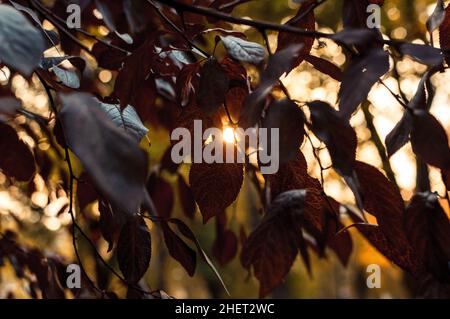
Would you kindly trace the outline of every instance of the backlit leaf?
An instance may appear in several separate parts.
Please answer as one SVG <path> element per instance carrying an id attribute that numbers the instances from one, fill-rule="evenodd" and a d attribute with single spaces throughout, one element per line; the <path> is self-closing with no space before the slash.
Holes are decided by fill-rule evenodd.
<path id="1" fill-rule="evenodd" d="M 334 64 L 324 59 L 315 56 L 309 55 L 304 58 L 307 62 L 314 66 L 314 68 L 323 73 L 328 75 L 337 81 L 341 82 L 342 78 L 342 72 L 340 68 Z"/>
<path id="2" fill-rule="evenodd" d="M 409 111 L 405 111 L 401 119 L 393 129 L 386 137 L 385 141 L 388 155 L 390 158 L 394 154 L 407 143 L 409 142 L 410 133 L 412 128 L 412 116 Z"/>
<path id="3" fill-rule="evenodd" d="M 294 43 L 299 44 L 304 44 L 303 48 L 300 54 L 295 62 L 295 65 L 300 65 L 303 61 L 309 54 L 312 48 L 314 41 L 314 37 L 308 36 L 296 35 L 296 34 L 280 32 L 278 35 L 278 41 L 277 52 L 289 46 Z M 302 4 L 296 15 L 284 24 L 306 30 L 313 31 L 315 30 L 315 17 L 313 7 L 316 2 L 315 0 L 305 0 Z M 306 13 L 309 11 L 308 15 Z"/>
<path id="4" fill-rule="evenodd" d="M 272 133 L 273 135 L 272 129 L 278 129 L 279 133 L 279 141 L 277 147 L 279 147 L 279 155 L 280 163 L 288 161 L 296 156 L 301 145 L 302 144 L 305 132 L 304 127 L 304 115 L 300 108 L 292 101 L 288 99 L 282 99 L 284 100 L 273 101 L 269 106 L 262 125 L 263 128 L 267 128 L 268 140 L 268 145 L 262 145 L 262 149 L 268 149 L 268 154 L 272 154 L 272 150 L 270 150 L 270 144 Z"/>
<path id="5" fill-rule="evenodd" d="M 205 62 L 200 72 L 200 78 L 199 89 L 197 97 L 197 101 L 199 106 L 206 115 L 211 115 L 215 113 L 220 105 L 224 103 L 225 95 L 229 87 L 229 80 L 228 76 L 222 67 L 215 58 L 211 58 Z"/>
<path id="6" fill-rule="evenodd" d="M 437 196 L 432 193 L 419 193 L 414 196 L 406 210 L 405 221 L 405 226 L 408 238 L 410 243 L 414 248 L 419 258 L 423 261 L 426 266 L 440 281 L 447 282 L 450 278 L 450 270 L 449 266 L 450 258 L 450 220 L 439 203 Z"/>
<path id="7" fill-rule="evenodd" d="M 301 53 L 304 44 L 294 44 L 276 53 L 270 58 L 266 69 L 262 72 L 260 84 L 258 88 L 250 94 L 247 97 L 244 103 L 244 107 L 239 122 L 240 127 L 246 128 L 254 126 L 260 118 L 265 105 L 266 98 L 281 76 L 285 73 L 289 73 L 295 66 L 295 62 Z"/>
<path id="8" fill-rule="evenodd" d="M 260 297 L 264 297 L 277 286 L 278 286 L 288 273 L 298 253 L 299 245 L 303 240 L 301 230 L 303 210 L 308 208 L 305 205 L 310 199 L 308 190 L 292 190 L 278 195 L 272 203 L 267 213 L 256 229 L 250 235 L 246 241 L 242 253 L 242 262 L 244 267 L 249 268 L 252 266 L 256 277 L 260 283 Z M 286 225 L 291 225 L 287 229 Z"/>
<path id="9" fill-rule="evenodd" d="M 367 97 L 372 87 L 389 69 L 389 53 L 380 48 L 371 50 L 366 54 L 358 57 L 353 60 L 344 72 L 342 81 L 338 96 L 339 98 L 339 108 L 341 115 L 348 120 L 357 108 Z"/>
<path id="10" fill-rule="evenodd" d="M 210 164 L 204 163 L 193 163 L 189 175 L 189 182 L 196 201 L 199 206 L 202 215 L 204 224 L 211 218 L 221 213 L 234 202 L 240 191 L 243 180 L 243 165 L 236 163 L 214 163 Z"/>

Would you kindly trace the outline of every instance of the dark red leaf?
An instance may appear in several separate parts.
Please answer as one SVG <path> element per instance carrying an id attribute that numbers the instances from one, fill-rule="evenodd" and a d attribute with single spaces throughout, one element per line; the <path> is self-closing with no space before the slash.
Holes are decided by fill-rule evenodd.
<path id="1" fill-rule="evenodd" d="M 388 156 L 390 157 L 393 155 L 409 141 L 410 135 L 412 128 L 412 116 L 409 111 L 405 111 L 401 119 L 393 129 L 386 137 L 385 143 L 386 145 Z"/>
<path id="2" fill-rule="evenodd" d="M 413 124 L 411 134 L 411 141 L 414 152 L 422 158 L 427 163 L 442 169 L 450 169 L 450 151 L 447 134 L 443 127 L 435 117 L 426 111 L 422 110 L 414 110 L 413 115 Z"/>
<path id="3" fill-rule="evenodd" d="M 86 172 L 84 172 L 79 176 L 79 180 L 77 184 L 77 191 L 76 191 L 78 202 L 79 207 L 82 212 L 85 208 L 85 207 L 99 198 L 98 194 L 89 176 Z"/>
<path id="4" fill-rule="evenodd" d="M 239 120 L 243 106 L 248 95 L 248 90 L 238 86 L 232 88 L 227 92 L 226 97 L 226 103 L 227 109 L 233 122 L 237 122 Z M 227 118 L 226 109 L 224 111 L 223 117 Z"/>
<path id="5" fill-rule="evenodd" d="M 198 252 L 200 256 L 208 265 L 213 271 L 219 280 L 226 291 L 228 294 L 228 289 L 227 289 L 225 284 L 219 273 L 213 264 L 200 245 L 199 241 L 197 239 L 191 229 L 182 221 L 178 219 L 172 218 L 167 221 L 169 222 L 176 225 L 178 229 L 179 232 L 184 236 L 190 240 L 196 245 L 197 249 Z"/>
<path id="6" fill-rule="evenodd" d="M 354 167 L 357 142 L 356 134 L 352 127 L 345 120 L 340 117 L 338 112 L 327 103 L 319 101 L 308 102 L 309 109 L 311 113 L 312 129 L 315 135 L 326 144 L 336 170 L 342 175 L 351 175 Z"/>
<path id="7" fill-rule="evenodd" d="M 381 253 L 398 266 L 404 270 L 415 276 L 421 275 L 423 272 L 423 266 L 412 248 L 409 244 L 408 240 L 394 241 L 390 241 L 383 233 L 379 226 L 365 223 L 360 217 L 351 210 L 347 210 L 352 220 L 355 222 L 354 227 L 358 229 L 371 244 L 373 246 Z M 407 235 L 403 235 L 404 238 Z"/>
<path id="8" fill-rule="evenodd" d="M 357 28 L 359 29 L 345 29 L 332 35 L 331 38 L 338 43 L 342 43 L 350 47 L 354 46 L 359 47 L 364 47 L 377 41 L 381 39 L 381 35 L 378 32 L 371 29 L 363 29 Z"/>
<path id="9" fill-rule="evenodd" d="M 99 200 L 99 213 L 100 211 L 99 226 L 100 230 L 103 237 L 108 243 L 108 252 L 112 250 L 115 243 L 118 237 L 118 234 L 126 221 L 127 216 L 125 214 L 121 214 L 117 209 L 115 212 L 109 204 Z"/>
<path id="10" fill-rule="evenodd" d="M 404 210 L 404 203 L 399 190 L 395 184 L 389 180 L 376 168 L 368 164 L 357 161 L 355 167 L 360 184 L 364 208 L 368 212 L 376 217 L 381 231 L 392 242 L 396 242 L 400 243 L 405 241 L 403 222 Z"/>
<path id="11" fill-rule="evenodd" d="M 263 222 L 248 238 L 242 252 L 243 259 L 242 260 L 244 267 L 248 268 L 253 265 L 256 278 L 260 281 L 260 297 L 264 297 L 280 283 L 288 273 L 297 255 L 298 251 L 296 243 L 297 238 L 292 236 L 291 232 L 285 230 L 285 224 L 282 218 L 272 218 L 272 220 Z"/>
<path id="12" fill-rule="evenodd" d="M 406 210 L 405 221 L 405 226 L 407 237 L 411 245 L 420 259 L 426 266 L 440 281 L 449 283 L 450 277 L 450 270 L 449 266 L 450 260 L 450 220 L 442 208 L 436 195 L 432 193 L 419 193 L 414 196 Z"/>
<path id="13" fill-rule="evenodd" d="M 227 74 L 221 65 L 217 61 L 215 58 L 209 58 L 204 64 L 200 72 L 200 77 L 199 90 L 197 96 L 197 101 L 199 106 L 206 115 L 213 115 L 224 101 L 226 92 L 228 91 L 229 85 L 229 79 Z"/>
<path id="14" fill-rule="evenodd" d="M 164 237 L 164 241 L 169 252 L 171 256 L 179 262 L 185 269 L 190 276 L 194 276 L 196 265 L 196 255 L 195 251 L 190 248 L 170 227 L 166 222 L 162 222 L 161 225 L 163 231 Z"/>
<path id="15" fill-rule="evenodd" d="M 194 216 L 196 207 L 195 200 L 194 196 L 191 189 L 187 184 L 184 179 L 182 175 L 179 174 L 178 177 L 177 181 L 178 185 L 178 193 L 179 197 L 183 210 L 184 213 L 188 218 L 192 219 Z"/>
<path id="16" fill-rule="evenodd" d="M 203 130 L 213 126 L 213 121 L 211 117 L 205 115 L 199 107 L 193 102 L 189 103 L 191 104 L 186 105 L 183 109 L 181 113 L 176 119 L 173 125 L 173 129 L 180 127 L 187 128 L 190 132 L 192 137 L 194 135 L 194 120 L 202 120 L 202 126 Z"/>
<path id="17" fill-rule="evenodd" d="M 235 86 L 241 87 L 247 89 L 247 72 L 245 68 L 239 62 L 232 59 L 228 57 L 223 58 L 220 63 L 223 68 L 227 74 L 230 80 L 230 88 L 237 87 Z"/>
<path id="18" fill-rule="evenodd" d="M 427 45 L 418 44 L 410 43 L 402 42 L 404 43 L 397 43 L 393 44 L 396 49 L 403 55 L 407 55 L 416 61 L 423 64 L 430 66 L 435 66 L 443 63 L 443 57 L 440 50 L 431 46 Z"/>
<path id="19" fill-rule="evenodd" d="M 154 174 L 149 177 L 146 187 L 155 205 L 158 215 L 163 218 L 170 218 L 172 210 L 174 201 L 174 193 L 171 185 L 163 179 Z"/>
<path id="20" fill-rule="evenodd" d="M 262 124 L 262 128 L 267 128 L 268 140 L 270 142 L 272 134 L 272 129 L 278 129 L 279 139 L 279 155 L 280 163 L 283 163 L 295 158 L 302 143 L 305 135 L 304 122 L 305 117 L 302 111 L 292 100 L 287 99 L 283 99 L 272 102 L 269 106 Z M 268 154 L 272 154 L 273 151 L 268 147 L 272 144 L 266 143 L 269 145 L 262 145 L 261 147 L 268 150 Z"/>
<path id="21" fill-rule="evenodd" d="M 225 214 L 220 214 L 216 219 L 216 237 L 214 241 L 212 251 L 214 256 L 218 261 L 221 266 L 225 265 L 231 261 L 235 257 L 237 252 L 238 240 L 235 234 L 231 230 L 227 229 L 227 220 Z"/>
<path id="22" fill-rule="evenodd" d="M 343 20 L 344 28 L 367 28 L 367 16 L 368 18 L 367 8 L 370 3 L 370 0 L 343 0 Z"/>
<path id="23" fill-rule="evenodd" d="M 342 79 L 342 72 L 340 68 L 334 64 L 324 59 L 315 56 L 309 55 L 304 59 L 309 63 L 314 66 L 314 68 L 323 73 L 328 75 L 334 79 L 340 82 Z"/>
<path id="24" fill-rule="evenodd" d="M 278 42 L 277 52 L 289 46 L 294 43 L 304 45 L 294 64 L 297 66 L 301 64 L 309 54 L 312 48 L 314 41 L 314 37 L 310 36 L 306 36 L 298 35 L 291 33 L 280 32 L 278 35 Z M 296 15 L 285 23 L 287 25 L 310 31 L 315 31 L 315 17 L 313 7 L 317 1 L 314 0 L 307 0 L 302 2 L 302 4 Z M 308 15 L 306 13 L 309 11 Z"/>
<path id="25" fill-rule="evenodd" d="M 157 94 L 156 83 L 155 85 L 155 80 L 151 75 L 147 79 L 143 80 L 141 84 L 137 87 L 135 91 L 131 102 L 133 107 L 135 108 L 140 118 L 144 122 L 150 120 L 152 109 L 156 106 L 154 106 Z"/>
<path id="26" fill-rule="evenodd" d="M 281 165 L 277 173 L 264 176 L 270 184 L 272 198 L 274 198 L 281 193 L 289 190 L 310 188 L 320 190 L 321 188 L 320 182 L 316 179 L 308 175 L 308 169 L 306 160 L 303 154 L 299 150 L 296 157 L 296 158 L 288 162 Z"/>
<path id="27" fill-rule="evenodd" d="M 339 106 L 340 113 L 347 119 L 349 119 L 360 103 L 366 99 L 372 87 L 389 69 L 389 53 L 380 48 L 376 48 L 371 50 L 366 54 L 353 59 L 350 64 L 344 72 L 342 81 L 338 96 L 340 101 Z"/>
<path id="28" fill-rule="evenodd" d="M 203 216 L 203 222 L 205 223 L 211 218 L 221 213 L 234 202 L 238 195 L 243 181 L 243 165 L 235 163 L 214 163 L 210 164 L 204 163 L 193 163 L 189 175 L 189 181 L 193 193 L 197 203 Z"/>
<path id="29" fill-rule="evenodd" d="M 101 42 L 96 42 L 92 48 L 92 53 L 97 59 L 98 65 L 103 68 L 113 70 L 118 70 L 122 67 L 122 63 L 123 63 L 127 56 L 125 52 L 120 51 L 116 50 L 110 50 L 110 48 Z M 112 44 L 117 44 L 113 42 Z"/>
<path id="30" fill-rule="evenodd" d="M 120 101 L 121 108 L 130 104 L 134 105 L 136 101 L 135 98 L 140 87 L 150 73 L 152 64 L 155 60 L 154 43 L 154 35 L 152 35 L 138 48 L 130 55 L 126 57 L 124 64 L 115 81 L 114 94 Z"/>
<path id="31" fill-rule="evenodd" d="M 343 266 L 347 266 L 352 252 L 353 246 L 351 238 L 349 233 L 345 232 L 339 233 L 344 227 L 335 217 L 331 217 L 327 219 L 327 236 L 326 243 L 335 253 L 339 260 Z"/>
<path id="32" fill-rule="evenodd" d="M 369 5 L 374 4 L 381 6 L 384 4 L 384 0 L 343 0 L 343 11 L 342 15 L 344 30 L 361 29 L 365 29 L 371 32 L 377 37 L 381 39 L 381 34 L 378 28 L 378 26 L 373 29 L 369 29 L 368 20 L 370 15 L 373 11 L 368 10 Z M 383 46 L 379 43 L 375 43 L 368 41 L 369 42 L 354 44 L 360 53 L 370 48 L 375 46 L 379 47 Z"/>
<path id="33" fill-rule="evenodd" d="M 282 281 L 289 271 L 297 255 L 298 251 L 301 247 L 302 241 L 301 235 L 302 215 L 303 211 L 320 209 L 320 203 L 317 208 L 318 201 L 313 198 L 318 194 L 307 190 L 292 190 L 278 195 L 269 208 L 267 213 L 259 225 L 247 239 L 243 248 L 241 259 L 244 267 L 249 269 L 252 265 L 256 277 L 260 283 L 260 297 L 264 297 Z M 289 229 L 285 225 L 290 225 Z M 304 253 L 304 245 L 302 249 Z"/>
<path id="34" fill-rule="evenodd" d="M 378 226 L 374 225 L 365 224 L 361 223 L 362 224 L 355 224 L 355 226 L 379 252 L 385 256 L 394 263 L 401 268 L 409 272 L 413 275 L 417 275 L 421 273 L 422 269 L 417 257 L 410 246 L 406 246 L 398 245 L 389 241 L 379 228 Z"/>
<path id="35" fill-rule="evenodd" d="M 192 82 L 193 79 L 200 68 L 200 64 L 196 63 L 191 64 L 186 64 L 180 71 L 176 80 L 177 94 L 180 104 L 183 106 L 187 105 L 189 101 L 190 95 L 194 88 Z"/>
<path id="36" fill-rule="evenodd" d="M 328 104 L 320 101 L 316 101 L 307 103 L 311 113 L 312 129 L 315 135 L 326 145 L 332 161 L 334 169 L 343 177 L 355 196 L 357 204 L 362 209 L 362 204 L 359 192 L 359 183 L 354 171 L 357 142 L 356 133 L 347 121 L 340 116 L 339 113 Z"/>
<path id="37" fill-rule="evenodd" d="M 127 280 L 131 283 L 136 283 L 140 280 L 147 270 L 149 266 L 151 255 L 151 237 L 147 226 L 143 218 L 137 215 L 133 215 L 123 227 L 120 233 L 117 249 L 117 257 L 120 269 Z"/>
<path id="38" fill-rule="evenodd" d="M 177 172 L 179 165 L 179 164 L 173 162 L 171 155 L 172 150 L 172 146 L 169 146 L 164 153 L 164 154 L 161 160 L 161 169 L 162 169 L 166 170 L 171 173 L 174 174 Z"/>
<path id="39" fill-rule="evenodd" d="M 269 60 L 267 68 L 262 72 L 260 84 L 257 89 L 247 96 L 239 122 L 240 127 L 246 128 L 254 126 L 260 118 L 265 105 L 266 98 L 281 76 L 285 73 L 289 73 L 295 66 L 295 61 L 300 54 L 304 44 L 294 44 L 274 54 Z"/>
<path id="40" fill-rule="evenodd" d="M 414 109 L 418 109 L 427 110 L 427 99 L 426 82 L 429 78 L 429 72 L 426 72 L 422 77 L 418 85 L 416 92 L 413 97 L 410 101 L 408 105 L 410 108 Z"/>

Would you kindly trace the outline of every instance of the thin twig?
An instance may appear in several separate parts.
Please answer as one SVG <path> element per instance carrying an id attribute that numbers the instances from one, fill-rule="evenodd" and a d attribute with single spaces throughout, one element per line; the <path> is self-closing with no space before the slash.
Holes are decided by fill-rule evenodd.
<path id="1" fill-rule="evenodd" d="M 57 22 L 52 16 L 48 15 L 39 2 L 35 0 L 31 0 L 30 4 L 42 15 L 48 19 L 56 28 L 67 36 L 73 41 L 81 48 L 90 54 L 92 54 L 90 50 L 87 46 L 82 43 L 73 35 Z"/>
<path id="2" fill-rule="evenodd" d="M 223 103 L 226 114 L 229 122 L 232 126 L 236 126 L 238 124 L 234 122 L 232 118 L 231 113 L 229 111 L 228 106 L 226 100 L 227 99 L 224 99 L 224 103 Z"/>
<path id="3" fill-rule="evenodd" d="M 164 14 L 157 5 L 150 0 L 146 0 L 153 8 L 156 12 L 161 18 L 164 21 L 182 37 L 191 48 L 191 49 L 195 49 L 199 51 L 203 57 L 208 57 L 211 55 L 193 43 L 186 35 L 184 31 L 180 29 L 177 25 L 166 16 Z"/>
<path id="4" fill-rule="evenodd" d="M 222 5 L 219 8 L 220 11 L 227 11 L 228 9 L 232 9 L 236 6 L 242 4 L 252 1 L 253 0 L 234 0 L 236 1 L 229 2 Z"/>
<path id="5" fill-rule="evenodd" d="M 332 168 L 332 165 L 325 167 L 323 165 L 319 155 L 316 152 L 321 149 L 316 147 L 315 146 L 311 138 L 308 133 L 305 133 L 306 136 L 312 148 L 312 151 L 315 158 L 319 166 L 320 170 L 320 176 L 323 196 L 325 199 L 329 208 L 334 214 L 335 217 L 339 216 L 339 211 L 335 211 L 335 207 L 332 204 L 328 196 L 325 192 L 324 187 L 324 171 L 328 170 L 328 169 Z"/>
<path id="6" fill-rule="evenodd" d="M 408 104 L 409 103 L 408 100 L 401 87 L 400 75 L 397 69 L 397 66 L 398 62 L 394 57 L 394 64 L 392 72 L 392 74 L 396 80 L 398 88 L 399 93 L 404 103 Z"/>
<path id="7" fill-rule="evenodd" d="M 403 101 L 401 96 L 392 91 L 389 87 L 390 86 L 387 86 L 383 80 L 379 79 L 379 83 L 381 83 L 391 94 L 398 102 L 400 104 L 406 109 L 409 109 L 409 106 Z"/>
<path id="8" fill-rule="evenodd" d="M 177 9 L 181 11 L 185 11 L 226 21 L 233 24 L 246 25 L 261 30 L 269 30 L 286 32 L 301 35 L 308 37 L 321 38 L 330 38 L 332 34 L 315 31 L 307 30 L 287 25 L 262 21 L 258 20 L 253 20 L 235 17 L 225 13 L 209 8 L 201 6 L 196 6 L 178 2 L 173 0 L 156 0 L 159 2 Z"/>
<path id="9" fill-rule="evenodd" d="M 264 29 L 259 29 L 259 31 L 264 40 L 265 45 L 269 55 L 270 58 L 273 54 L 271 50 L 269 41 L 267 33 L 268 32 Z M 287 98 L 291 100 L 291 97 L 289 92 L 283 82 L 279 79 L 278 82 L 281 89 Z"/>
<path id="10" fill-rule="evenodd" d="M 70 214 L 72 222 L 72 243 L 76 257 L 78 261 L 81 270 L 85 278 L 91 287 L 100 292 L 101 291 L 93 282 L 85 270 L 78 250 L 76 238 L 76 232 L 75 230 L 76 226 L 75 217 L 73 211 L 73 184 L 74 178 L 73 167 L 68 149 L 66 137 L 63 129 L 62 129 L 65 157 L 65 161 L 67 165 L 69 173 L 69 208 L 68 213 Z M 49 103 L 50 106 L 55 115 L 56 119 L 55 119 L 62 128 L 62 124 L 59 120 L 57 116 L 58 112 L 57 108 L 49 87 L 43 78 L 36 72 L 37 76 L 44 88 L 48 97 Z"/>
<path id="11" fill-rule="evenodd" d="M 35 0 L 30 0 L 35 4 L 36 4 L 35 8 L 42 14 L 46 16 L 56 27 L 69 36 L 73 40 L 77 38 L 72 35 L 69 31 L 62 27 L 66 22 L 61 18 L 55 14 L 50 10 Z M 75 28 L 71 29 L 81 34 L 103 44 L 104 45 L 111 48 L 122 52 L 123 53 L 129 54 L 132 53 L 122 48 L 108 42 L 80 28 Z M 91 53 L 91 50 L 79 42 L 76 43 L 89 53 Z M 54 23 L 57 21 L 59 23 Z"/>
<path id="12" fill-rule="evenodd" d="M 43 78 L 37 73 L 35 73 L 42 84 L 48 96 L 49 103 L 55 115 L 57 121 L 61 128 L 63 138 L 65 158 L 69 172 L 69 208 L 68 213 L 70 214 L 72 223 L 72 242 L 77 259 L 81 270 L 86 279 L 91 287 L 100 292 L 102 292 L 93 282 L 85 270 L 78 250 L 76 238 L 76 231 L 78 231 L 88 242 L 92 248 L 96 256 L 104 265 L 107 269 L 128 286 L 147 294 L 152 294 L 130 283 L 124 278 L 107 263 L 97 250 L 96 246 L 78 224 L 76 221 L 73 211 L 73 183 L 76 178 L 73 171 L 73 166 L 71 161 L 69 149 L 64 129 L 62 124 L 58 117 L 58 111 L 49 87 Z"/>

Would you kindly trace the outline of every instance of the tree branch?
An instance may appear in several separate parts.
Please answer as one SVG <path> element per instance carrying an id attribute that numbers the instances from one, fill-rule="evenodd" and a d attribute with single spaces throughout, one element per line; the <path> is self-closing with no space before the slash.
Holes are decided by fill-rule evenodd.
<path id="1" fill-rule="evenodd" d="M 72 40 L 84 50 L 90 54 L 92 54 L 91 50 L 86 46 L 79 41 L 75 36 L 62 26 L 67 23 L 61 18 L 55 14 L 50 10 L 36 0 L 31 0 L 31 3 L 36 10 L 37 10 L 44 16 L 62 32 L 72 39 Z M 80 28 L 72 29 L 81 34 L 103 44 L 104 45 L 111 48 L 122 52 L 128 54 L 132 53 L 122 48 L 108 42 Z"/>
<path id="2" fill-rule="evenodd" d="M 332 34 L 302 29 L 288 25 L 268 22 L 257 20 L 253 20 L 235 17 L 207 7 L 191 5 L 172 0 L 155 0 L 157 1 L 181 11 L 185 11 L 226 21 L 233 24 L 250 26 L 260 30 L 271 30 L 292 33 L 308 37 L 321 38 L 330 38 Z"/>
<path id="3" fill-rule="evenodd" d="M 72 243 L 76 257 L 78 261 L 79 266 L 85 278 L 91 287 L 96 291 L 101 292 L 101 291 L 93 282 L 85 270 L 78 250 L 76 236 L 76 226 L 75 217 L 73 211 L 73 183 L 74 179 L 73 166 L 71 161 L 69 152 L 67 142 L 64 131 L 62 128 L 62 124 L 57 117 L 58 113 L 55 102 L 52 95 L 49 87 L 43 78 L 36 72 L 35 73 L 43 86 L 48 98 L 50 106 L 55 115 L 55 119 L 58 123 L 60 125 L 63 136 L 65 159 L 69 172 L 69 208 L 68 213 L 70 214 L 72 222 Z"/>
<path id="4" fill-rule="evenodd" d="M 72 243 L 81 271 L 91 287 L 102 294 L 102 291 L 97 287 L 95 285 L 85 270 L 78 249 L 77 244 L 76 231 L 78 231 L 88 242 L 92 248 L 97 258 L 104 264 L 106 268 L 124 283 L 129 286 L 143 293 L 151 294 L 151 292 L 146 291 L 130 283 L 112 268 L 104 259 L 97 250 L 96 246 L 78 224 L 76 221 L 73 211 L 73 200 L 74 196 L 73 191 L 73 183 L 76 178 L 73 171 L 73 166 L 70 157 L 70 153 L 64 129 L 62 124 L 58 118 L 58 111 L 49 87 L 43 78 L 36 72 L 35 73 L 42 84 L 48 97 L 50 106 L 55 115 L 55 119 L 61 127 L 63 138 L 65 158 L 69 172 L 69 209 L 68 213 L 70 214 L 72 223 Z"/>

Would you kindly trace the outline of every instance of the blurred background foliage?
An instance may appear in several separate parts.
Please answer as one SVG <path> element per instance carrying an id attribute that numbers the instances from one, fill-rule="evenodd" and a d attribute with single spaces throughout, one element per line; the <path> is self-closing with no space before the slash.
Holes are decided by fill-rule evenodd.
<path id="1" fill-rule="evenodd" d="M 309 275 L 299 257 L 284 283 L 272 293 L 272 297 L 299 298 L 405 298 L 413 296 L 408 279 L 400 269 L 390 263 L 363 239 L 355 229 L 349 229 L 354 245 L 348 266 L 344 268 L 330 251 L 326 259 L 320 259 L 312 253 L 312 264 L 313 274 Z M 71 217 L 66 214 L 68 199 L 58 173 L 50 174 L 50 179 L 45 182 L 39 174 L 26 188 L 8 183 L 6 178 L 0 171 L 0 232 L 9 229 L 16 230 L 22 243 L 60 255 L 68 262 L 75 261 L 69 228 Z M 152 234 L 152 260 L 145 279 L 150 289 L 164 289 L 168 294 L 178 298 L 193 298 L 228 297 L 209 267 L 199 260 L 196 274 L 190 278 L 180 265 L 170 257 L 162 241 L 160 229 L 149 223 Z M 394 38 L 420 42 L 426 39 L 425 21 L 435 7 L 435 0 L 386 0 L 382 10 L 382 33 Z M 319 73 L 305 62 L 282 80 L 296 100 L 303 101 L 323 99 L 335 106 L 339 83 Z M 376 85 L 371 92 L 368 107 L 375 118 L 374 124 L 382 140 L 401 118 L 401 108 L 385 89 Z M 296 6 L 291 0 L 254 0 L 240 6 L 233 11 L 233 15 L 275 22 L 285 22 L 296 13 Z M 256 220 L 249 220 L 250 212 L 260 211 L 257 193 L 252 183 L 245 181 L 242 190 L 236 202 L 227 209 L 228 225 L 236 234 L 240 234 L 240 225 L 245 225 L 247 235 L 254 227 Z M 258 282 L 241 266 L 239 258 L 235 257 L 231 262 L 218 268 L 233 298 L 258 297 Z M 36 78 L 29 82 L 18 75 L 9 80 L 8 70 L 4 68 L 0 74 L 0 83 L 11 80 L 17 97 L 31 110 L 45 114 L 48 110 L 47 99 Z M 409 200 L 416 189 L 416 162 L 410 146 L 406 146 L 390 160 L 405 201 Z M 359 138 L 358 159 L 381 168 L 382 164 L 367 128 L 364 114 L 361 110 L 352 118 L 352 124 L 356 129 Z M 193 220 L 189 221 L 183 216 L 179 198 L 175 191 L 172 215 L 183 219 L 191 226 L 205 250 L 210 256 L 215 236 L 215 220 L 203 226 L 198 209 Z M 160 164 L 161 159 L 169 144 L 169 131 L 153 123 L 146 123 L 150 130 L 148 135 L 151 145 L 144 139 L 141 146 L 148 151 L 151 169 Z M 431 112 L 437 115 L 446 129 L 450 129 L 450 116 L 448 110 L 450 93 L 448 72 L 434 76 L 433 83 L 437 89 Z M 329 0 L 315 10 L 319 30 L 332 32 L 342 28 L 341 11 L 342 0 Z M 27 297 L 25 282 L 16 277 L 13 266 L 6 261 L 6 267 L 0 267 L 0 297 Z M 411 97 L 415 91 L 424 67 L 406 58 L 396 66 L 400 77 L 400 87 L 407 97 Z M 325 172 L 325 191 L 343 203 L 353 203 L 352 194 L 331 169 Z M 79 239 L 80 250 L 87 270 L 97 282 L 106 281 L 107 271 L 96 262 L 91 249 L 85 241 Z M 345 65 L 345 57 L 340 48 L 331 42 L 320 43 L 316 40 L 312 54 L 327 58 L 341 67 Z M 33 148 L 48 150 L 54 166 L 65 170 L 65 164 L 59 162 L 49 141 L 43 137 L 36 142 L 25 132 L 21 132 L 20 137 Z M 97 85 L 106 96 L 114 87 L 115 73 L 94 66 L 92 70 L 97 78 Z M 380 289 L 368 289 L 366 285 L 366 267 L 371 264 L 381 265 L 382 281 Z M 100 253 L 116 267 L 115 256 L 107 253 L 107 243 L 94 231 L 91 236 L 96 238 Z M 430 168 L 429 174 L 432 190 L 442 194 L 444 190 L 438 171 Z M 127 290 L 115 277 L 105 284 L 124 296 Z M 261 43 L 260 35 L 253 30 L 239 26 L 234 27 L 245 32 L 250 39 Z M 98 219 L 98 203 L 94 203 L 84 211 L 94 219 Z M 384 80 L 394 91 L 398 92 L 397 80 L 387 75 Z M 310 173 L 317 176 L 319 170 L 313 158 L 308 158 Z M 161 176 L 175 188 L 177 181 L 173 175 Z M 276 49 L 276 33 L 269 33 L 271 48 Z M 320 155 L 326 164 L 331 162 L 325 150 Z M 312 154 L 309 144 L 304 144 L 305 155 Z M 181 170 L 187 180 L 188 167 L 185 163 Z M 39 126 L 29 123 L 39 137 Z M 103 29 L 88 30 L 101 36 Z M 15 122 L 28 121 L 23 117 L 18 117 Z M 85 223 L 81 225 L 88 230 L 93 226 Z M 81 167 L 77 163 L 76 172 L 81 174 Z M 211 49 L 214 41 L 208 41 Z"/>

